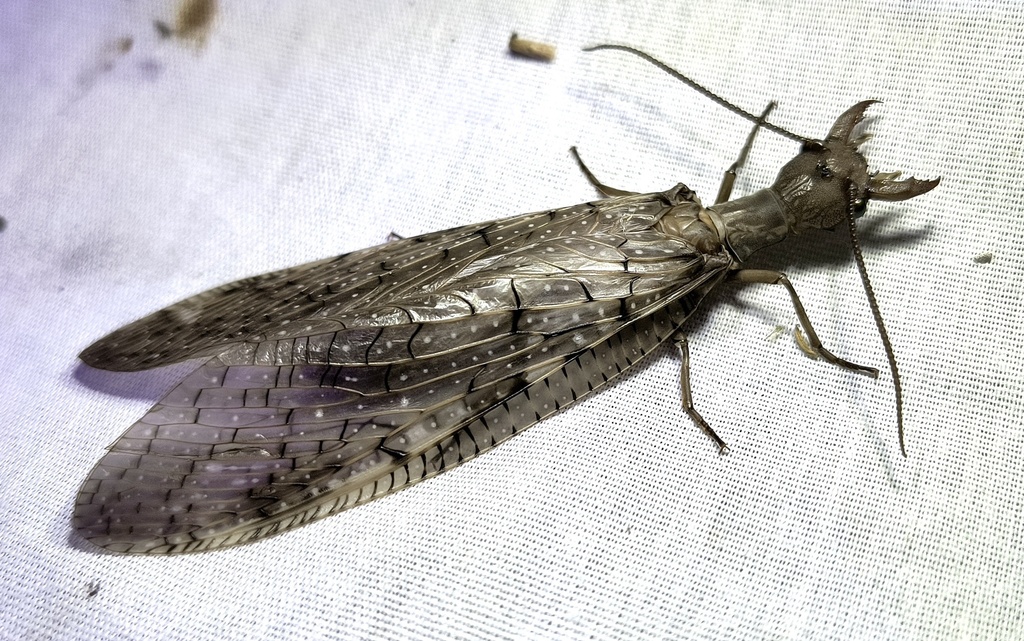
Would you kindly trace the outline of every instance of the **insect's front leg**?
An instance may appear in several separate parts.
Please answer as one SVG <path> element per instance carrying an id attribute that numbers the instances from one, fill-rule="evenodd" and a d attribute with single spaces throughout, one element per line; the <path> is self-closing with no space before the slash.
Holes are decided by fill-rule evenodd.
<path id="1" fill-rule="evenodd" d="M 722 454 L 727 453 L 729 449 L 725 442 L 721 439 L 697 411 L 693 404 L 689 378 L 689 354 L 687 337 L 679 330 L 673 335 L 672 340 L 679 350 L 681 361 L 681 367 L 680 376 L 682 401 L 684 409 L 697 426 L 717 444 Z"/>
<path id="2" fill-rule="evenodd" d="M 744 269 L 730 272 L 729 279 L 744 283 L 779 284 L 785 287 L 789 293 L 800 324 L 807 337 L 808 346 L 811 351 L 825 360 L 847 370 L 863 373 L 874 378 L 878 378 L 878 370 L 874 368 L 860 365 L 850 362 L 836 356 L 823 347 L 791 282 L 784 273 L 768 270 Z"/>
<path id="3" fill-rule="evenodd" d="M 744 166 L 758 131 L 766 121 L 767 117 L 775 107 L 776 103 L 772 100 L 757 120 L 746 141 L 737 159 L 725 173 L 716 198 L 715 204 L 726 202 L 730 198 L 733 186 L 737 177 L 739 170 Z"/>

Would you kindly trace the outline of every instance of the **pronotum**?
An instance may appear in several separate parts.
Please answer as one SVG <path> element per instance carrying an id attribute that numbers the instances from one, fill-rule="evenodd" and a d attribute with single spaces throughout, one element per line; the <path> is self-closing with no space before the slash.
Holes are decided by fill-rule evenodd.
<path id="1" fill-rule="evenodd" d="M 81 487 L 74 514 L 76 530 L 94 544 L 119 553 L 177 553 L 225 547 L 276 534 L 398 490 L 460 464 L 617 379 L 665 341 L 675 342 L 682 358 L 682 400 L 689 417 L 724 450 L 725 444 L 693 407 L 689 383 L 687 342 L 681 326 L 708 294 L 724 281 L 781 284 L 788 290 L 810 349 L 841 368 L 877 375 L 877 370 L 843 361 L 823 348 L 789 280 L 781 273 L 742 267 L 751 253 L 798 233 L 854 222 L 870 199 L 903 200 L 931 191 L 939 180 L 897 179 L 897 174 L 870 173 L 853 132 L 871 101 L 865 101 L 841 114 L 823 140 L 803 139 L 730 105 L 761 127 L 798 139 L 803 150 L 782 168 L 773 186 L 730 201 L 726 184 L 715 204 L 705 207 L 684 184 L 660 193 L 636 194 L 610 189 L 585 172 L 608 199 L 431 233 L 231 283 L 188 298 L 119 329 L 85 349 L 80 356 L 88 365 L 112 371 L 140 370 L 200 357 L 206 360 L 111 446 Z M 894 358 L 868 286 L 870 304 L 882 332 L 899 394 Z M 689 83 L 693 83 L 640 51 L 614 45 L 601 45 L 639 55 Z M 864 268 L 854 235 L 855 256 Z"/>

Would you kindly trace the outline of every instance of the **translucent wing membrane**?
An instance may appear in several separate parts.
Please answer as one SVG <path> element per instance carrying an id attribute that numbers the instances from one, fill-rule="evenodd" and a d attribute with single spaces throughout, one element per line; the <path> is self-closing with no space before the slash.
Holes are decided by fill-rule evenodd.
<path id="1" fill-rule="evenodd" d="M 92 543 L 120 552 L 172 553 L 223 547 L 271 535 L 381 496 L 460 464 L 616 378 L 672 334 L 728 269 L 730 257 L 706 236 L 690 192 L 681 186 L 666 193 L 625 197 L 430 234 L 229 284 L 183 301 L 118 330 L 82 353 L 86 363 L 107 369 L 135 370 L 205 355 L 209 360 L 181 383 L 115 443 L 80 490 L 75 525 Z M 673 216 L 671 234 L 663 230 L 668 212 Z"/>

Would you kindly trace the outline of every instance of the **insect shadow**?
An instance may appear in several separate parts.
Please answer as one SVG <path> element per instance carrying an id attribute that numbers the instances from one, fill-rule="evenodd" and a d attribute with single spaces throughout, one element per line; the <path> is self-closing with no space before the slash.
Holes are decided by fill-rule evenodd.
<path id="1" fill-rule="evenodd" d="M 770 266 L 783 271 L 787 268 L 797 266 L 804 270 L 810 267 L 839 267 L 853 263 L 848 233 L 841 229 L 833 230 L 821 230 L 821 233 L 794 235 L 782 243 L 765 248 L 749 264 L 754 267 Z M 857 220 L 857 232 L 869 260 L 873 248 L 883 248 L 887 253 L 919 243 L 932 233 L 931 224 L 919 228 L 885 233 L 880 228 L 886 223 L 885 216 Z M 891 214 L 889 218 L 895 218 L 898 214 Z"/>
<path id="2" fill-rule="evenodd" d="M 154 403 L 158 400 L 181 379 L 197 368 L 203 359 L 197 358 L 168 366 L 129 372 L 115 372 L 91 368 L 80 361 L 74 368 L 72 374 L 75 381 L 90 389 L 122 398 L 129 399 L 146 400 Z"/>
<path id="3" fill-rule="evenodd" d="M 791 236 L 787 242 L 764 248 L 745 266 L 756 269 L 770 269 L 785 272 L 795 268 L 801 272 L 806 272 L 819 268 L 829 271 L 853 264 L 853 259 L 850 254 L 850 242 L 848 234 L 842 230 L 823 230 L 818 233 Z M 871 218 L 858 221 L 858 235 L 870 258 L 871 248 L 884 248 L 885 252 L 915 245 L 932 233 L 931 224 L 915 229 L 884 233 L 879 228 L 885 223 L 885 219 Z M 728 305 L 760 318 L 765 324 L 776 325 L 781 314 L 787 314 L 789 310 L 785 296 L 779 297 L 779 308 L 772 304 L 753 306 L 741 297 L 740 293 L 751 289 L 752 285 L 736 283 L 726 283 L 715 292 L 717 303 Z M 712 310 L 710 305 L 699 310 L 687 323 L 694 323 L 704 316 L 698 312 Z M 814 296 L 808 295 L 807 300 L 813 300 Z M 798 280 L 795 285 L 800 288 Z"/>

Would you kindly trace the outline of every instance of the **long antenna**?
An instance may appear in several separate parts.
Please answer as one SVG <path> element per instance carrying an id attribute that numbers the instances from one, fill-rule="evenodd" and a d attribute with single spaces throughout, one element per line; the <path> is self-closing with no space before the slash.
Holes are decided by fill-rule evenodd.
<path id="1" fill-rule="evenodd" d="M 713 101 L 740 116 L 768 130 L 801 143 L 809 143 L 811 139 L 800 136 L 781 127 L 765 121 L 758 116 L 746 111 L 714 93 L 700 84 L 651 56 L 637 49 L 624 45 L 602 44 L 584 48 L 583 51 L 588 52 L 600 50 L 615 50 L 627 52 L 639 57 L 649 62 Z"/>
<path id="2" fill-rule="evenodd" d="M 857 194 L 856 186 L 851 181 L 847 181 L 847 220 L 855 259 L 870 308 L 882 341 L 891 371 L 895 391 L 899 445 L 903 456 L 907 458 L 904 435 L 902 386 L 893 349 L 888 336 L 873 289 L 870 283 L 856 232 L 855 213 Z"/>

